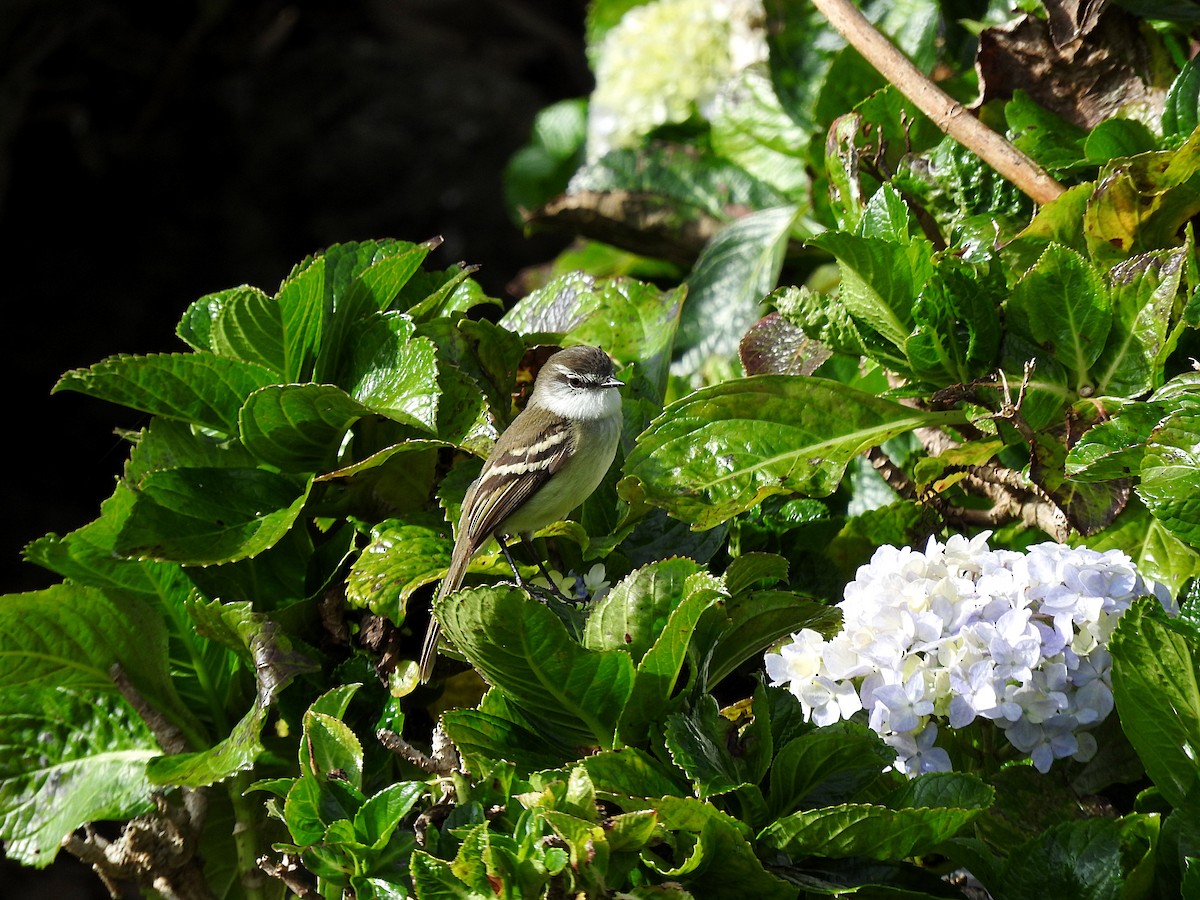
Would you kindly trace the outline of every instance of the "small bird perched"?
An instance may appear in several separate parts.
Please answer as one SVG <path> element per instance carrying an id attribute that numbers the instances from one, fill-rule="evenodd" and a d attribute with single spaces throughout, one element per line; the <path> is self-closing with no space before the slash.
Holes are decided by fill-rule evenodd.
<path id="1" fill-rule="evenodd" d="M 613 461 L 621 430 L 621 401 L 611 359 L 597 346 L 574 346 L 553 354 L 539 371 L 529 403 L 500 436 L 480 473 L 465 495 L 450 564 L 438 592 L 439 599 L 459 589 L 470 561 L 493 536 L 512 565 L 503 537 L 518 534 L 525 543 L 534 531 L 564 518 L 596 489 Z M 431 675 L 440 635 L 440 624 L 431 617 L 420 659 L 420 681 L 427 682 Z"/>

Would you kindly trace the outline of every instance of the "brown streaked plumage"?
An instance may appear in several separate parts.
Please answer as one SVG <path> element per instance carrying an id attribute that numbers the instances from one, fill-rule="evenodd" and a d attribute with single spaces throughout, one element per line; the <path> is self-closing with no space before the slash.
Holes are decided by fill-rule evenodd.
<path id="1" fill-rule="evenodd" d="M 479 476 L 465 494 L 450 566 L 437 593 L 439 599 L 459 588 L 472 558 L 493 536 L 502 541 L 507 534 L 524 536 L 565 517 L 597 488 L 613 459 L 620 433 L 620 397 L 613 389 L 623 384 L 614 377 L 611 359 L 599 347 L 577 346 L 560 351 L 549 358 L 539 372 L 529 404 L 499 437 Z M 431 675 L 441 628 L 436 618 L 431 618 L 420 660 L 420 679 L 426 683 Z"/>

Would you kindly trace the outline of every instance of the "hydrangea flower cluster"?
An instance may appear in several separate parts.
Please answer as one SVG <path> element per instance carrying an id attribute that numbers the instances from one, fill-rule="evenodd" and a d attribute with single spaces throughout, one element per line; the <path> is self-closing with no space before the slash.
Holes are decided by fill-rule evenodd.
<path id="1" fill-rule="evenodd" d="M 720 88 L 733 73 L 767 57 L 762 0 L 656 0 L 630 9 L 603 37 L 594 64 L 596 86 L 590 101 L 587 145 L 589 159 L 595 160 L 611 149 L 636 145 L 640 138 L 661 125 L 684 122 L 695 114 L 706 115 Z"/>
<path id="2" fill-rule="evenodd" d="M 988 532 L 972 539 L 954 535 L 944 544 L 931 539 L 923 553 L 909 548 L 881 547 L 844 590 L 842 630 L 829 641 L 810 629 L 793 635 L 791 643 L 766 656 L 766 669 L 772 685 L 787 685 L 811 721 L 825 726 L 865 709 L 869 725 L 897 752 L 896 768 L 909 776 L 952 768 L 948 753 L 937 745 L 938 721 L 958 730 L 980 718 L 994 722 L 1018 751 L 1029 755 L 1038 771 L 1046 773 L 1055 759 L 1071 757 L 1085 762 L 1096 753 L 1096 741 L 1089 731 L 1112 712 L 1111 659 L 1106 646 L 1119 618 L 1137 597 L 1153 593 L 1170 612 L 1174 601 L 1165 587 L 1144 581 L 1127 555 L 1043 542 L 1024 552 L 987 548 Z"/>

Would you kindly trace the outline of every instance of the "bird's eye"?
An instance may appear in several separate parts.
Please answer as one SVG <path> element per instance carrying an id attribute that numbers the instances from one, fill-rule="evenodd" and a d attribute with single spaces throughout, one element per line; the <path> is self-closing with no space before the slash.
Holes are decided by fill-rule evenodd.
<path id="1" fill-rule="evenodd" d="M 583 379 L 579 374 L 571 372 L 573 373 L 567 373 L 566 378 L 569 385 L 573 388 L 580 388 L 583 384 Z"/>

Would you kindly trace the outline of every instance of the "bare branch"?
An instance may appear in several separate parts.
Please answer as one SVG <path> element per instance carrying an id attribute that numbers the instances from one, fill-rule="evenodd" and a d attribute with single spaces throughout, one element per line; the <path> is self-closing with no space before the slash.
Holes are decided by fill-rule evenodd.
<path id="1" fill-rule="evenodd" d="M 866 452 L 866 457 L 876 471 L 893 490 L 903 498 L 911 500 L 916 499 L 917 494 L 916 487 L 904 472 L 898 468 L 880 447 L 873 447 Z"/>
<path id="2" fill-rule="evenodd" d="M 187 740 L 182 733 L 167 717 L 150 705 L 128 678 L 122 666 L 115 662 L 109 669 L 109 675 L 123 697 L 133 708 L 148 727 L 165 753 L 169 755 L 187 752 L 190 748 Z"/>
<path id="3" fill-rule="evenodd" d="M 405 740 L 398 734 L 385 729 L 381 729 L 376 732 L 376 737 L 385 748 L 406 760 L 429 774 L 444 776 L 452 774 L 454 770 L 452 766 L 446 768 L 445 761 L 438 761 L 428 756 Z"/>
<path id="4" fill-rule="evenodd" d="M 91 866 L 113 898 L 137 897 L 141 895 L 130 886 L 150 887 L 167 900 L 212 900 L 213 896 L 204 877 L 200 861 L 196 856 L 202 825 L 192 819 L 193 812 L 203 817 L 207 805 L 198 798 L 184 807 L 170 805 L 163 794 L 154 794 L 157 812 L 135 818 L 124 824 L 119 838 L 110 841 L 89 826 L 84 826 L 83 835 L 71 834 L 62 843 L 65 850 Z"/>
<path id="5" fill-rule="evenodd" d="M 847 0 L 813 0 L 814 4 L 838 32 L 891 83 L 932 119 L 938 128 L 974 152 L 996 171 L 1039 204 L 1049 203 L 1063 193 L 1064 188 L 1039 166 L 1006 139 L 987 127 L 922 73 Z"/>
<path id="6" fill-rule="evenodd" d="M 294 895 L 302 900 L 319 896 L 314 885 L 310 882 L 307 870 L 302 867 L 297 858 L 286 853 L 277 861 L 268 856 L 261 857 L 258 861 L 259 868 L 269 876 L 277 879 L 283 883 Z"/>

